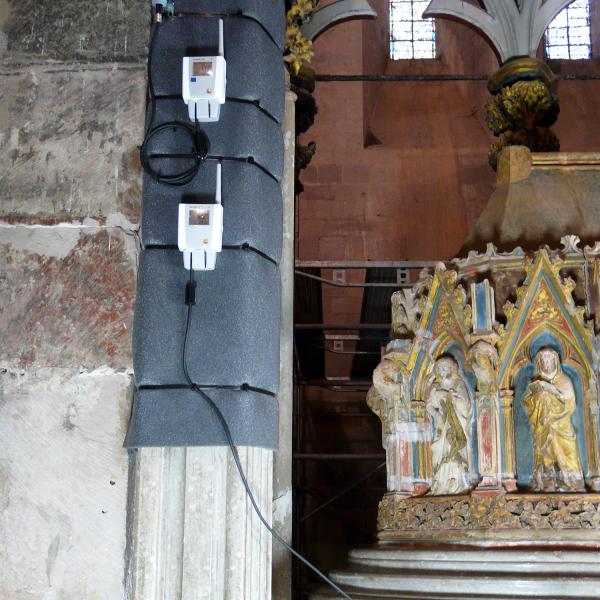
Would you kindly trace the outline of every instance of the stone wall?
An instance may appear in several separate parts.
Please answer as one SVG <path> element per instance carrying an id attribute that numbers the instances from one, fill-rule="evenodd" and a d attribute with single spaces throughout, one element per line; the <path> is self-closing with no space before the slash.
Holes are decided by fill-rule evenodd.
<path id="1" fill-rule="evenodd" d="M 146 0 L 23 2 L 0 0 L 0 339 L 0 434 L 3 440 L 0 455 L 0 598 L 27 600 L 50 598 L 110 599 L 123 597 L 128 457 L 122 445 L 129 417 L 132 374 L 130 340 L 136 277 L 137 235 L 141 182 L 138 148 L 142 138 L 145 97 L 145 58 L 149 19 Z"/>

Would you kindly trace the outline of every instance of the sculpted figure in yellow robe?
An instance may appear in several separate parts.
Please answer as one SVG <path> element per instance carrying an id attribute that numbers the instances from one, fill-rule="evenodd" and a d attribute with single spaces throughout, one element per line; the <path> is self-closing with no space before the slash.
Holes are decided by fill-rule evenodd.
<path id="1" fill-rule="evenodd" d="M 576 399 L 573 385 L 569 377 L 563 373 L 558 353 L 550 348 L 542 348 L 538 353 L 535 360 L 535 374 L 525 393 L 524 405 L 530 421 L 533 441 L 534 457 L 532 487 L 533 491 L 584 491 L 584 481 L 572 419 L 576 406 Z"/>

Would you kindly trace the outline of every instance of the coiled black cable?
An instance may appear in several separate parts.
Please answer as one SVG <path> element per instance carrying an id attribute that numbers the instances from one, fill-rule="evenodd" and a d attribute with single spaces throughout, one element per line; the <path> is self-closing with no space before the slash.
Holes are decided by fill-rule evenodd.
<path id="1" fill-rule="evenodd" d="M 194 128 L 191 124 L 176 121 L 171 121 L 159 125 L 148 131 L 140 150 L 140 158 L 143 169 L 158 182 L 173 186 L 184 186 L 193 180 L 202 164 L 206 159 L 209 149 L 209 141 L 207 136 L 198 126 L 197 120 Z M 160 133 L 170 131 L 172 135 L 176 135 L 178 131 L 184 133 L 191 143 L 190 153 L 173 153 L 155 154 L 151 153 L 151 144 Z M 154 167 L 151 161 L 164 159 L 173 160 L 184 160 L 191 161 L 190 166 L 181 171 L 172 173 L 165 173 Z"/>
<path id="2" fill-rule="evenodd" d="M 170 121 L 151 128 L 152 123 L 154 119 L 156 106 L 156 95 L 152 77 L 153 59 L 157 30 L 161 23 L 154 22 L 151 30 L 148 55 L 148 67 L 147 71 L 148 83 L 148 98 L 151 108 L 144 140 L 140 149 L 140 162 L 145 172 L 158 182 L 173 186 L 182 186 L 191 182 L 197 174 L 200 167 L 207 157 L 210 146 L 209 139 L 199 126 L 197 117 L 193 125 L 180 121 Z M 156 139 L 158 135 L 169 130 L 175 135 L 179 130 L 191 142 L 190 153 L 165 153 L 159 154 L 151 153 L 151 143 Z M 184 160 L 191 161 L 190 166 L 178 172 L 165 173 L 152 165 L 152 161 L 166 160 Z"/>

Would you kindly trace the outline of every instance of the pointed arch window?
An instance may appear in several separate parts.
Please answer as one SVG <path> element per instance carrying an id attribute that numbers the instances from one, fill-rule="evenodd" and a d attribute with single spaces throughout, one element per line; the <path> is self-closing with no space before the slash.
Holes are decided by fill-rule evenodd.
<path id="1" fill-rule="evenodd" d="M 548 27 L 545 34 L 545 44 L 546 56 L 550 59 L 591 59 L 590 0 L 575 0 L 558 14 Z"/>
<path id="2" fill-rule="evenodd" d="M 390 0 L 390 57 L 395 60 L 408 59 L 436 59 L 435 26 L 435 19 L 423 19 L 422 15 L 429 4 L 429 0 Z"/>

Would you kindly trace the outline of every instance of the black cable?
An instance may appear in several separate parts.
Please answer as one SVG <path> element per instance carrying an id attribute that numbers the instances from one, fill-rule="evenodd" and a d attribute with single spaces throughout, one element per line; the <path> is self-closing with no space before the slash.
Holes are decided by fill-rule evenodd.
<path id="1" fill-rule="evenodd" d="M 148 83 L 148 92 L 151 109 L 147 130 L 140 151 L 140 159 L 143 169 L 154 179 L 158 182 L 173 186 L 182 186 L 191 182 L 198 172 L 201 165 L 206 159 L 210 146 L 209 138 L 200 128 L 196 113 L 193 126 L 186 122 L 174 121 L 163 123 L 151 129 L 151 125 L 154 120 L 156 105 L 156 95 L 152 77 L 155 42 L 159 23 L 154 22 L 151 30 L 148 57 L 148 67 L 147 71 Z M 183 132 L 191 143 L 190 153 L 179 153 L 149 154 L 150 143 L 157 135 L 168 130 Z M 193 161 L 189 167 L 179 172 L 165 174 L 153 167 L 151 160 L 163 159 L 176 160 L 180 159 Z"/>
<path id="2" fill-rule="evenodd" d="M 250 487 L 245 474 L 228 424 L 222 412 L 211 398 L 200 388 L 191 379 L 187 365 L 187 348 L 192 312 L 192 307 L 195 303 L 195 281 L 192 266 L 192 258 L 190 255 L 190 276 L 186 288 L 186 300 L 188 296 L 187 287 L 194 286 L 194 302 L 187 303 L 187 315 L 182 354 L 182 364 L 185 377 L 191 388 L 202 397 L 219 421 L 226 438 L 239 474 L 247 495 L 259 519 L 275 540 L 283 546 L 294 556 L 315 573 L 341 596 L 347 600 L 353 599 L 347 594 L 322 572 L 288 544 L 269 524 L 261 513 Z"/>
<path id="3" fill-rule="evenodd" d="M 179 121 L 170 121 L 157 126 L 150 130 L 147 134 L 140 149 L 140 158 L 143 169 L 158 182 L 174 186 L 184 186 L 193 180 L 202 164 L 206 159 L 209 149 L 209 141 L 206 135 L 198 126 L 197 120 L 195 127 Z M 191 143 L 190 152 L 181 154 L 149 154 L 149 146 L 152 140 L 159 134 L 169 130 L 173 133 L 182 131 Z M 179 172 L 169 173 L 163 173 L 153 167 L 150 161 L 165 158 L 172 160 L 185 159 L 192 161 L 189 167 Z"/>

